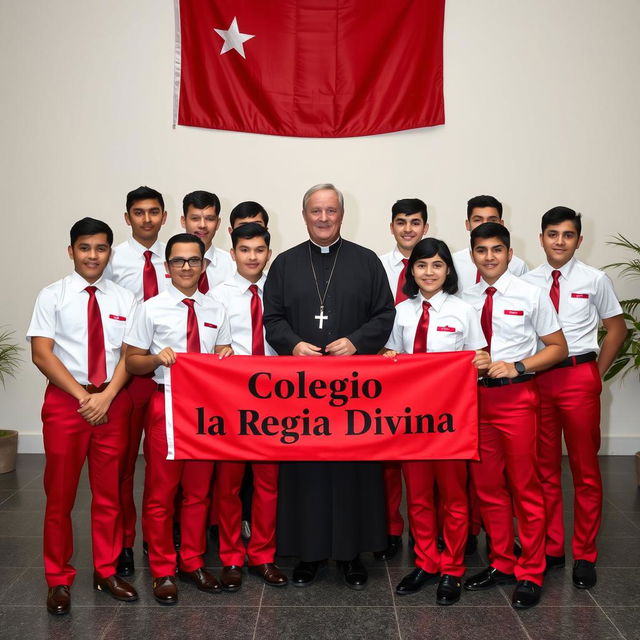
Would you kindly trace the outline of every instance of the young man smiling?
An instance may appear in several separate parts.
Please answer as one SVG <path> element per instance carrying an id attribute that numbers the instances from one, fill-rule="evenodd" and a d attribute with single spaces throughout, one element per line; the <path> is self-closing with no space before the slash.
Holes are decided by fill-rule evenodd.
<path id="1" fill-rule="evenodd" d="M 522 277 L 527 281 L 540 287 L 548 293 L 559 315 L 569 347 L 569 357 L 537 377 L 541 401 L 541 420 L 538 439 L 538 463 L 544 493 L 547 522 L 546 543 L 546 569 L 565 566 L 561 473 L 562 437 L 564 433 L 574 485 L 573 582 L 578 589 L 592 588 L 597 580 L 595 566 L 597 556 L 596 539 L 602 517 L 602 485 L 599 467 L 601 378 L 614 360 L 627 334 L 627 328 L 611 282 L 604 273 L 577 260 L 574 255 L 582 242 L 581 215 L 566 207 L 558 206 L 547 211 L 542 217 L 540 241 L 547 258 L 547 262 Z M 599 348 L 597 337 L 600 320 L 607 333 Z"/>

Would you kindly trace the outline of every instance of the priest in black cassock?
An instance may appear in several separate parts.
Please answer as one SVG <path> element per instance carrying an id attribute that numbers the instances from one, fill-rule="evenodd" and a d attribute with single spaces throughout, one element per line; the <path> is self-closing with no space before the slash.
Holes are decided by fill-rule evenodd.
<path id="1" fill-rule="evenodd" d="M 303 199 L 303 216 L 311 239 L 280 254 L 273 263 L 264 286 L 264 320 L 267 340 L 280 355 L 296 355 L 313 357 L 377 353 L 385 344 L 391 331 L 395 314 L 394 301 L 383 266 L 373 251 L 343 239 L 340 235 L 344 206 L 342 193 L 330 184 L 320 184 L 309 189 Z M 342 568 L 346 584 L 355 589 L 364 588 L 368 575 L 359 555 L 362 551 L 381 551 L 387 544 L 384 491 L 381 462 L 298 462 L 281 464 L 278 504 L 277 546 L 279 555 L 296 556 L 301 560 L 293 571 L 292 581 L 295 586 L 307 586 L 313 582 L 319 569 L 329 557 L 337 560 Z"/>

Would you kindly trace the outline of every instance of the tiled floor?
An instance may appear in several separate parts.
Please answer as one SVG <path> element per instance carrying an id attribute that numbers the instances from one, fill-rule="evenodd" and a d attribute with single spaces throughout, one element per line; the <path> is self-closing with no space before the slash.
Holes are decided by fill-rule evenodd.
<path id="1" fill-rule="evenodd" d="M 636 489 L 633 457 L 605 457 L 601 458 L 605 489 L 604 520 L 599 541 L 598 584 L 592 591 L 578 591 L 571 585 L 571 567 L 553 573 L 547 578 L 540 606 L 518 614 L 509 605 L 509 588 L 482 593 L 463 592 L 462 600 L 452 608 L 435 605 L 435 584 L 413 596 L 395 597 L 394 586 L 413 564 L 407 551 L 387 563 L 374 561 L 370 554 L 364 558 L 370 569 L 370 583 L 364 591 L 350 591 L 340 581 L 334 566 L 309 589 L 265 587 L 255 576 L 246 576 L 240 593 L 207 596 L 188 584 L 180 583 L 180 602 L 176 607 L 162 608 L 152 599 L 149 575 L 138 544 L 136 551 L 137 570 L 134 582 L 142 596 L 137 603 L 121 604 L 92 589 L 89 526 L 90 496 L 85 474 L 78 493 L 74 515 L 76 542 L 74 562 L 79 572 L 72 591 L 72 614 L 58 618 L 48 615 L 45 608 L 46 588 L 43 576 L 41 535 L 44 500 L 42 485 L 43 455 L 21 455 L 15 473 L 0 475 L 0 639 L 37 640 L 41 638 L 85 638 L 92 639 L 172 638 L 265 639 L 313 638 L 368 639 L 402 638 L 497 640 L 523 639 L 564 640 L 640 639 L 640 490 Z M 483 543 L 479 553 L 469 559 L 469 571 L 486 565 Z M 567 489 L 566 521 L 572 523 L 571 490 Z M 217 570 L 219 562 L 214 549 L 208 554 L 208 563 Z M 293 562 L 281 561 L 282 567 L 290 567 Z"/>

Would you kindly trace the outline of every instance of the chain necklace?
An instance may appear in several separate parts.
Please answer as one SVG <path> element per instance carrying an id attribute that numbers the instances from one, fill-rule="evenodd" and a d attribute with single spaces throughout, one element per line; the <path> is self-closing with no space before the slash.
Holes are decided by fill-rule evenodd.
<path id="1" fill-rule="evenodd" d="M 321 294 L 315 269 L 313 263 L 311 248 L 311 241 L 308 246 L 310 262 L 316 288 L 320 305 L 320 313 L 314 316 L 315 319 L 319 321 L 318 329 L 323 329 L 324 320 L 328 320 L 328 315 L 324 315 L 324 304 L 334 271 L 342 244 L 342 239 L 340 239 L 340 243 L 336 251 L 336 254 L 324 292 Z"/>

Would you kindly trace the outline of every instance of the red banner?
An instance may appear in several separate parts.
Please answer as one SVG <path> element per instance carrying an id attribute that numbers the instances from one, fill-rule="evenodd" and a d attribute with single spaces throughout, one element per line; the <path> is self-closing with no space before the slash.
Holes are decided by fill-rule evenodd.
<path id="1" fill-rule="evenodd" d="M 442 48 L 443 44 L 444 0 L 336 0 L 330 3 L 323 0 L 176 0 L 177 22 L 176 45 L 176 113 L 173 120 L 183 125 L 288 136 L 321 137 L 360 136 L 444 124 Z"/>
<path id="2" fill-rule="evenodd" d="M 179 354 L 176 362 L 168 371 L 165 389 L 169 459 L 258 460 L 264 461 L 323 460 L 345 461 L 360 460 L 477 459 L 477 370 L 472 366 L 473 351 L 399 356 L 396 360 L 375 356 L 327 357 L 293 357 L 235 356 L 222 360 L 210 354 Z"/>

